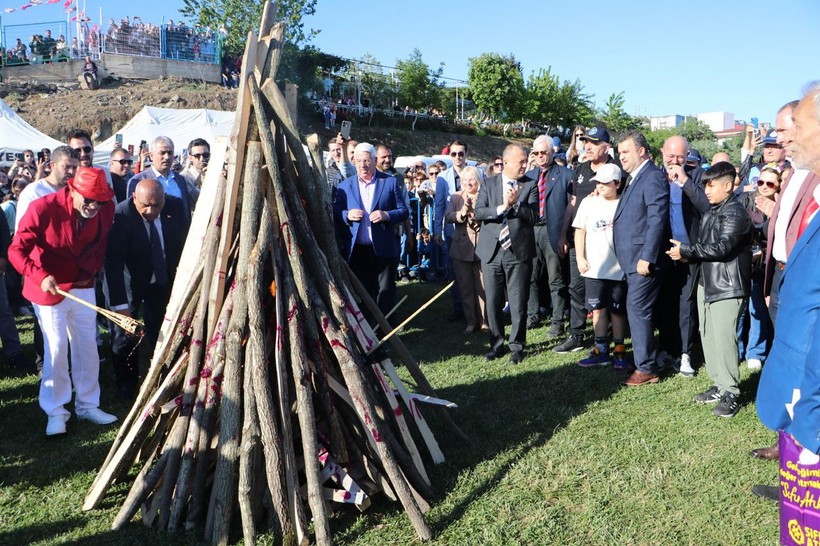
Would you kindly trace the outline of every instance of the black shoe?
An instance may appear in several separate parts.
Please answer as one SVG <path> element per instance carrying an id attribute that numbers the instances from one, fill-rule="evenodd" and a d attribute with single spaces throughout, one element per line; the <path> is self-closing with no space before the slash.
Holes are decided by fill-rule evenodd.
<path id="1" fill-rule="evenodd" d="M 503 346 L 491 349 L 488 353 L 485 354 L 485 358 L 487 361 L 491 361 L 503 355 L 505 351 Z"/>
<path id="2" fill-rule="evenodd" d="M 720 417 L 732 417 L 736 415 L 739 409 L 738 397 L 739 396 L 727 391 L 722 394 L 719 402 L 713 411 L 713 415 Z"/>
<path id="3" fill-rule="evenodd" d="M 721 399 L 721 395 L 719 390 L 715 385 L 703 392 L 698 394 L 693 397 L 693 402 L 701 404 L 711 404 L 719 402 Z"/>
<path id="4" fill-rule="evenodd" d="M 752 489 L 752 493 L 756 496 L 760 497 L 764 499 L 776 502 L 780 501 L 779 500 L 779 488 L 775 486 L 759 485 L 754 485 Z"/>
<path id="5" fill-rule="evenodd" d="M 571 334 L 566 340 L 552 349 L 556 353 L 561 354 L 565 354 L 565 353 L 582 351 L 584 348 L 582 341 L 582 339 Z"/>
<path id="6" fill-rule="evenodd" d="M 540 321 L 538 317 L 536 316 L 533 315 L 529 316 L 527 320 L 526 327 L 528 330 L 537 329 L 540 325 Z"/>
<path id="7" fill-rule="evenodd" d="M 563 335 L 564 331 L 564 327 L 562 323 L 558 322 L 553 322 L 551 325 L 547 333 L 547 339 L 555 338 Z"/>
<path id="8" fill-rule="evenodd" d="M 521 351 L 512 351 L 511 355 L 509 360 L 511 365 L 516 365 L 520 363 L 523 359 L 523 352 Z"/>

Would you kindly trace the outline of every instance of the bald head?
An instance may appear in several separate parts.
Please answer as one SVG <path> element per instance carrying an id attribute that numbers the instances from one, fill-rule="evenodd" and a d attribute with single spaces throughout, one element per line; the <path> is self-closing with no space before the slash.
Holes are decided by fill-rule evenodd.
<path id="1" fill-rule="evenodd" d="M 665 166 L 668 167 L 675 165 L 681 166 L 685 165 L 689 149 L 687 140 L 683 137 L 679 135 L 674 135 L 668 138 L 667 138 L 663 145 L 662 150 L 663 161 Z"/>
<path id="2" fill-rule="evenodd" d="M 137 211 L 147 222 L 152 222 L 160 215 L 165 203 L 165 194 L 163 186 L 159 181 L 152 179 L 144 179 L 137 184 L 132 198 Z"/>
<path id="3" fill-rule="evenodd" d="M 721 162 L 726 162 L 731 163 L 730 157 L 728 153 L 724 152 L 718 152 L 713 155 L 711 161 L 711 165 Z"/>
<path id="4" fill-rule="evenodd" d="M 504 150 L 502 155 L 504 164 L 503 173 L 508 179 L 517 180 L 524 174 L 527 164 L 527 153 L 521 145 L 515 144 L 509 144 Z"/>

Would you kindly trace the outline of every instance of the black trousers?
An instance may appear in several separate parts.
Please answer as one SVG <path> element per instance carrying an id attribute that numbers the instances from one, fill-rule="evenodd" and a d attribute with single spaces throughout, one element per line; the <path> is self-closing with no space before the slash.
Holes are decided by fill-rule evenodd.
<path id="1" fill-rule="evenodd" d="M 349 262 L 351 269 L 377 304 L 383 314 L 387 314 L 395 305 L 397 300 L 396 293 L 396 279 L 398 263 L 398 258 L 386 258 L 377 256 L 374 251 L 372 245 L 363 245 L 355 244 Z"/>
<path id="2" fill-rule="evenodd" d="M 490 331 L 490 347 L 499 350 L 504 344 L 504 321 L 503 312 L 505 293 L 510 306 L 512 325 L 509 341 L 509 348 L 513 351 L 523 351 L 526 343 L 526 328 L 527 306 L 532 268 L 532 260 L 518 260 L 511 251 L 499 248 L 492 260 L 481 265 L 486 299 L 486 309 Z"/>
<path id="3" fill-rule="evenodd" d="M 119 327 L 112 324 L 112 360 L 117 388 L 126 391 L 133 391 L 139 384 L 140 378 L 138 337 L 132 336 Z M 137 316 L 142 308 L 145 331 L 143 343 L 151 355 L 158 338 L 166 308 L 169 300 L 171 287 L 151 284 L 145 298 L 142 302 L 132 302 L 130 311 L 133 317 Z"/>

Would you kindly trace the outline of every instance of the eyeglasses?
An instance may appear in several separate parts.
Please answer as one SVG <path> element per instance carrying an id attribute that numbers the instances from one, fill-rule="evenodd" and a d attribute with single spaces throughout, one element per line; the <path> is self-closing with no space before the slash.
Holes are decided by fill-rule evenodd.
<path id="1" fill-rule="evenodd" d="M 767 188 L 772 189 L 779 187 L 779 184 L 776 183 L 772 181 L 768 181 L 758 180 L 757 183 L 758 187 L 761 187 L 765 185 Z"/>
<path id="2" fill-rule="evenodd" d="M 85 146 L 81 147 L 72 149 L 72 157 L 79 158 L 83 154 L 87 155 L 91 154 L 93 150 L 93 146 Z"/>
<path id="3" fill-rule="evenodd" d="M 534 155 L 540 156 L 544 156 L 548 154 L 548 151 L 544 150 L 538 151 L 533 150 L 532 153 Z"/>
<path id="4" fill-rule="evenodd" d="M 577 133 L 576 132 L 575 137 L 579 137 L 584 136 L 584 133 Z"/>
<path id="5" fill-rule="evenodd" d="M 435 176 L 439 175 L 440 171 L 429 171 L 429 176 Z"/>
<path id="6" fill-rule="evenodd" d="M 501 162 L 496 162 L 498 163 L 494 163 L 493 166 L 495 168 L 503 168 L 503 163 Z"/>
<path id="7" fill-rule="evenodd" d="M 95 203 L 100 206 L 105 205 L 108 201 L 109 200 L 103 201 L 95 200 L 87 197 L 83 197 L 83 202 L 85 206 L 90 206 L 90 205 Z"/>
<path id="8" fill-rule="evenodd" d="M 463 151 L 458 151 L 456 152 L 450 152 L 450 156 L 453 157 L 465 157 L 465 152 Z"/>
<path id="9" fill-rule="evenodd" d="M 114 162 L 117 162 L 124 166 L 127 165 L 129 166 L 133 164 L 133 160 L 131 159 L 115 159 Z"/>
<path id="10" fill-rule="evenodd" d="M 192 154 L 190 155 L 198 160 L 205 159 L 209 159 L 211 156 L 210 152 L 204 152 L 202 153 L 196 154 Z M 341 149 L 339 149 L 338 152 L 341 152 Z"/>

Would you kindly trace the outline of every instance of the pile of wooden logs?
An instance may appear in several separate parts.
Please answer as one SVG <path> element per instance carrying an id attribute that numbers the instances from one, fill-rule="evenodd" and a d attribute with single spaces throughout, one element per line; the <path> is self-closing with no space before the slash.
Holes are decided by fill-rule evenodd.
<path id="1" fill-rule="evenodd" d="M 144 524 L 160 529 L 203 528 L 206 542 L 227 544 L 232 520 L 238 514 L 247 545 L 263 530 L 288 543 L 331 543 L 330 510 L 340 502 L 365 509 L 377 492 L 401 502 L 421 540 L 432 538 L 423 516 L 433 490 L 411 427 L 434 463 L 445 460 L 419 409 L 418 401 L 434 402 L 442 421 L 463 437 L 398 336 L 389 338 L 390 351 L 403 361 L 421 393 L 408 392 L 361 310 L 362 305 L 385 334 L 391 328 L 342 260 L 336 247 L 327 189 L 316 139 L 312 139 L 310 162 L 274 78 L 280 58 L 284 26 L 273 22 L 275 8 L 267 3 L 259 34 L 250 34 L 242 65 L 244 72 L 233 133 L 224 150 L 215 147 L 211 165 L 227 164 L 227 178 L 213 168 L 208 171 L 166 314 L 166 320 L 140 392 L 86 498 L 83 509 L 95 509 L 114 482 L 134 482 L 111 527 L 118 530 L 140 513 Z"/>

